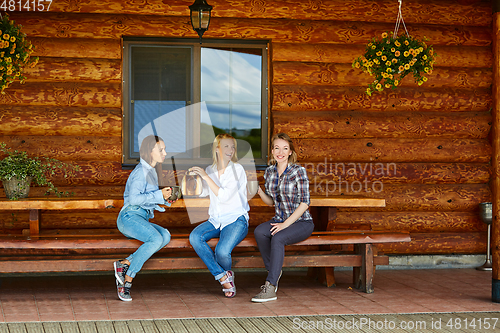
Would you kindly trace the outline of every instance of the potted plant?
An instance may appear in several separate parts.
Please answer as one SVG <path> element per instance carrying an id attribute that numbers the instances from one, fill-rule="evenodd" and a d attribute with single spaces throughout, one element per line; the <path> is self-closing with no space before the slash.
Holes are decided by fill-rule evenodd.
<path id="1" fill-rule="evenodd" d="M 20 83 L 24 83 L 25 77 L 23 74 L 26 67 L 34 67 L 38 61 L 38 57 L 30 57 L 34 51 L 32 44 L 26 38 L 26 34 L 21 32 L 22 25 L 15 25 L 15 21 L 10 20 L 8 14 L 1 15 L 0 24 L 0 92 L 4 94 L 4 91 L 10 84 L 16 80 L 20 80 Z"/>
<path id="2" fill-rule="evenodd" d="M 60 192 L 54 184 L 48 178 L 54 175 L 58 172 L 62 172 L 65 177 L 73 176 L 75 172 L 80 170 L 79 166 L 75 166 L 56 159 L 45 157 L 29 157 L 27 153 L 23 151 L 14 150 L 7 148 L 5 143 L 0 143 L 0 151 L 7 155 L 4 159 L 0 161 L 0 180 L 2 180 L 6 194 L 9 199 L 14 200 L 27 197 L 29 192 L 31 181 L 40 186 L 48 186 L 47 194 L 54 192 L 58 197 L 71 194 L 67 192 Z"/>
<path id="3" fill-rule="evenodd" d="M 425 42 L 425 36 L 423 41 L 419 40 L 408 35 L 390 36 L 387 32 L 383 32 L 380 39 L 373 38 L 371 42 L 367 44 L 364 55 L 359 57 L 353 61 L 352 68 L 357 68 L 375 77 L 375 79 L 367 88 L 366 92 L 370 97 L 373 92 L 380 92 L 387 88 L 394 90 L 405 76 L 412 73 L 416 82 L 421 85 L 428 80 L 427 75 L 432 73 L 436 55 L 432 46 L 427 46 Z"/>

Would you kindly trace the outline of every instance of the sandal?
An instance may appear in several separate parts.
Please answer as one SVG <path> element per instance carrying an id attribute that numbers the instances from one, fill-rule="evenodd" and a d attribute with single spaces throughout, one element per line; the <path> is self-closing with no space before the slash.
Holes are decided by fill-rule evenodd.
<path id="1" fill-rule="evenodd" d="M 223 288 L 224 296 L 228 298 L 233 298 L 236 294 L 236 288 L 234 282 L 234 272 L 230 270 L 226 272 L 227 278 L 223 281 L 219 281 L 222 286 L 227 283 L 228 283 L 232 286 L 229 288 Z M 230 296 L 226 296 L 226 293 L 231 293 Z"/>

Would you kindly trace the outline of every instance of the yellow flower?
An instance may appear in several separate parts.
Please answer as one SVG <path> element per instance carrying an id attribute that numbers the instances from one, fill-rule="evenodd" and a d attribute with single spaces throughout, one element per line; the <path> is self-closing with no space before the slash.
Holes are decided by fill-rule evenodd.
<path id="1" fill-rule="evenodd" d="M 360 68 L 360 64 L 357 62 L 354 64 L 355 68 Z"/>
<path id="2" fill-rule="evenodd" d="M 370 97 L 371 95 L 371 89 L 369 88 L 368 87 L 366 92 Z"/>
<path id="3" fill-rule="evenodd" d="M 395 86 L 398 86 L 399 82 L 398 80 L 395 80 L 394 83 Z"/>
<path id="4" fill-rule="evenodd" d="M 393 75 L 391 73 L 389 76 L 390 79 L 393 79 Z"/>
<path id="5" fill-rule="evenodd" d="M 393 58 L 392 61 L 392 63 L 396 63 L 399 61 L 395 58 Z"/>
<path id="6" fill-rule="evenodd" d="M 376 54 L 377 56 L 381 56 L 382 55 L 382 51 L 378 51 Z"/>
<path id="7" fill-rule="evenodd" d="M 9 40 L 10 39 L 10 35 L 8 34 L 4 34 L 3 37 L 5 40 Z"/>
<path id="8" fill-rule="evenodd" d="M 378 59 L 374 59 L 373 61 L 375 64 L 379 64 L 380 63 Z"/>
<path id="9" fill-rule="evenodd" d="M 389 73 L 393 70 L 389 67 L 389 68 L 386 69 L 386 72 Z"/>
<path id="10" fill-rule="evenodd" d="M 420 47 L 419 50 L 421 52 L 423 52 L 423 47 Z"/>
<path id="11" fill-rule="evenodd" d="M 382 38 L 386 38 L 388 36 L 386 32 L 382 33 Z"/>
<path id="12" fill-rule="evenodd" d="M 387 61 L 385 64 L 387 65 L 385 66 L 390 66 L 391 65 L 391 61 Z"/>
<path id="13" fill-rule="evenodd" d="M 372 45 L 371 48 L 374 49 L 377 47 L 374 45 Z"/>
<path id="14" fill-rule="evenodd" d="M 414 49 L 411 48 L 409 51 L 412 55 L 414 53 Z"/>
<path id="15" fill-rule="evenodd" d="M 382 90 L 382 86 L 380 83 L 376 85 L 376 89 L 378 90 Z"/>
<path id="16" fill-rule="evenodd" d="M 410 65 L 409 64 L 405 64 L 404 67 L 404 69 L 408 70 L 410 67 Z"/>
<path id="17" fill-rule="evenodd" d="M 408 40 L 405 40 L 404 43 L 407 47 L 409 44 Z"/>
<path id="18" fill-rule="evenodd" d="M 425 82 L 428 80 L 427 77 L 423 77 L 422 81 L 423 80 Z"/>
<path id="19" fill-rule="evenodd" d="M 368 46 L 372 46 L 374 44 L 370 42 L 368 45 Z"/>
<path id="20" fill-rule="evenodd" d="M 388 83 L 386 83 L 385 86 L 386 88 L 390 88 L 390 84 Z"/>
<path id="21" fill-rule="evenodd" d="M 381 57 L 382 61 L 386 61 L 387 59 L 387 57 L 385 55 Z"/>
<path id="22" fill-rule="evenodd" d="M 401 73 L 404 69 L 404 66 L 402 65 L 401 66 L 400 65 L 398 69 Z"/>
<path id="23" fill-rule="evenodd" d="M 391 52 L 395 52 L 395 48 L 391 48 Z"/>
<path id="24" fill-rule="evenodd" d="M 12 70 L 10 69 L 8 69 L 6 73 L 8 74 L 6 75 L 11 75 L 12 74 Z"/>
<path id="25" fill-rule="evenodd" d="M 7 63 L 8 61 L 8 63 L 12 62 L 12 59 L 10 57 L 6 57 L 5 59 Z"/>
<path id="26" fill-rule="evenodd" d="M 409 56 L 409 52 L 408 51 L 404 51 L 404 56 L 407 57 Z"/>
<path id="27" fill-rule="evenodd" d="M 10 44 L 8 41 L 4 41 L 4 48 L 8 48 Z"/>
<path id="28" fill-rule="evenodd" d="M 383 78 L 387 78 L 388 74 L 384 72 L 382 72 L 381 75 Z"/>
<path id="29" fill-rule="evenodd" d="M 400 53 L 400 51 L 396 51 L 395 54 L 396 57 L 399 57 Z"/>
<path id="30" fill-rule="evenodd" d="M 419 86 L 423 84 L 423 81 L 418 81 L 418 84 Z"/>
<path id="31" fill-rule="evenodd" d="M 10 39 L 11 42 L 15 42 L 16 40 L 16 39 L 13 35 Z"/>
<path id="32" fill-rule="evenodd" d="M 398 42 L 400 41 L 395 41 L 395 45 L 398 47 L 402 45 Z"/>
<path id="33" fill-rule="evenodd" d="M 427 60 L 427 56 L 425 55 L 423 55 L 422 58 L 423 60 Z"/>

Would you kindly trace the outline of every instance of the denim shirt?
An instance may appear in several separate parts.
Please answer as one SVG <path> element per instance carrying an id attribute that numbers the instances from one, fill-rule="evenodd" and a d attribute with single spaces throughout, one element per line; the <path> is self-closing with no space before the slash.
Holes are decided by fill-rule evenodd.
<path id="1" fill-rule="evenodd" d="M 157 204 L 162 204 L 170 206 L 170 203 L 168 203 L 164 200 L 162 192 L 159 188 L 156 170 L 151 165 L 141 158 L 139 163 L 130 174 L 127 180 L 124 195 L 124 204 L 122 210 L 129 206 L 136 205 L 148 211 L 150 218 L 154 218 L 154 209 L 162 212 L 166 210 Z"/>

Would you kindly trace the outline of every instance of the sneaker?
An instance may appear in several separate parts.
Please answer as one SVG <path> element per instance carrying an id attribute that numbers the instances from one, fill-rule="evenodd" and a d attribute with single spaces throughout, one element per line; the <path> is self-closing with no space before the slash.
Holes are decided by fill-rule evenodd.
<path id="1" fill-rule="evenodd" d="M 132 298 L 130 294 L 130 291 L 132 284 L 131 282 L 125 281 L 125 284 L 120 284 L 118 280 L 116 280 L 117 287 L 117 291 L 119 299 L 123 301 L 132 301 Z"/>
<path id="2" fill-rule="evenodd" d="M 261 287 L 261 292 L 251 299 L 251 301 L 256 302 L 263 302 L 272 301 L 277 299 L 276 292 L 276 287 L 272 285 L 269 281 L 266 281 L 264 285 L 262 286 Z"/>
<path id="3" fill-rule="evenodd" d="M 125 281 L 125 276 L 127 271 L 129 267 L 129 265 L 125 264 L 120 261 L 115 261 L 114 264 L 114 270 L 116 279 L 119 283 L 119 284 L 123 285 Z"/>

